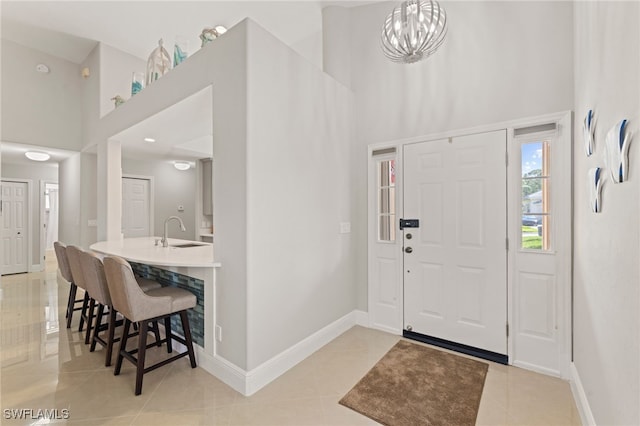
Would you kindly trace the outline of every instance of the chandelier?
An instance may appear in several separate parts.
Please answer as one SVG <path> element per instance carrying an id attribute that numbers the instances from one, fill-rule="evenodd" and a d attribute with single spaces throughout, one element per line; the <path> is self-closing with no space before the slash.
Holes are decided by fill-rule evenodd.
<path id="1" fill-rule="evenodd" d="M 407 0 L 393 10 L 386 18 L 382 31 L 382 50 L 386 57 L 395 62 L 413 63 L 432 55 L 442 43 L 447 32 L 445 12 L 435 0 Z"/>

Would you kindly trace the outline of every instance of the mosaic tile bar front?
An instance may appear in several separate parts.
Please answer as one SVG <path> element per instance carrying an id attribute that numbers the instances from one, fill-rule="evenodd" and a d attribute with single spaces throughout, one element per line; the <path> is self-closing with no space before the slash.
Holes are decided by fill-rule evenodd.
<path id="1" fill-rule="evenodd" d="M 130 262 L 132 268 L 135 274 L 145 278 L 154 280 L 165 286 L 172 286 L 181 288 L 189 291 L 196 295 L 197 301 L 197 305 L 192 309 L 188 309 L 188 315 L 193 342 L 204 348 L 204 281 L 175 272 L 169 271 L 145 264 Z M 183 335 L 182 329 L 179 316 L 174 315 L 171 319 L 172 328 L 178 335 Z"/>

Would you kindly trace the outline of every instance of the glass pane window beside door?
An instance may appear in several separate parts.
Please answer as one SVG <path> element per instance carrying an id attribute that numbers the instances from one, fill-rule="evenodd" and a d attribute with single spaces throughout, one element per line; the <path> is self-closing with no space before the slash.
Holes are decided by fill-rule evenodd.
<path id="1" fill-rule="evenodd" d="M 395 203 L 396 205 L 395 168 L 395 160 L 384 160 L 377 162 L 377 207 L 378 229 L 378 241 L 383 242 L 394 242 L 396 237 L 395 220 L 396 216 Z"/>
<path id="2" fill-rule="evenodd" d="M 522 196 L 521 201 L 522 205 L 521 214 L 521 248 L 533 250 L 547 250 L 551 249 L 550 214 L 550 177 L 549 173 L 550 149 L 549 141 L 524 142 L 521 146 L 521 156 Z"/>

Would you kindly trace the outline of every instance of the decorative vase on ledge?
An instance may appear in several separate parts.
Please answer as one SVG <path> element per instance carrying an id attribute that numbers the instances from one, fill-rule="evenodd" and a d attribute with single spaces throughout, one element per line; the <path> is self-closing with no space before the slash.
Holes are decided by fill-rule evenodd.
<path id="1" fill-rule="evenodd" d="M 163 41 L 161 38 L 158 43 L 158 47 L 152 51 L 147 63 L 146 78 L 146 84 L 147 86 L 158 79 L 170 70 L 172 61 L 167 51 L 163 46 Z"/>

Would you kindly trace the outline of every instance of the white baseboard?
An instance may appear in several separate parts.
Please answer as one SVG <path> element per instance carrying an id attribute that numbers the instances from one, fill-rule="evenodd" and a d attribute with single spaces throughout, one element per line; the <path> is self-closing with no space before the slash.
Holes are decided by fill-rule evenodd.
<path id="1" fill-rule="evenodd" d="M 571 388 L 581 419 L 583 425 L 594 426 L 596 425 L 596 423 L 587 398 L 577 370 L 573 361 L 570 365 L 570 380 Z"/>
<path id="2" fill-rule="evenodd" d="M 350 313 L 337 320 L 311 335 L 262 364 L 247 373 L 246 382 L 246 391 L 245 395 L 251 395 L 290 369 L 322 347 L 355 325 L 356 325 L 359 319 L 364 319 L 360 311 L 355 310 Z"/>
<path id="3" fill-rule="evenodd" d="M 529 363 L 524 361 L 514 360 L 512 363 L 513 366 L 532 371 L 549 376 L 560 378 L 563 378 L 560 371 L 544 367 L 534 364 Z M 563 379 L 567 379 L 566 377 Z"/>
<path id="4" fill-rule="evenodd" d="M 213 356 L 205 352 L 203 348 L 198 345 L 194 345 L 198 366 L 202 368 L 238 392 L 244 395 L 248 395 L 246 385 L 246 371 L 238 367 L 224 358 L 217 355 Z"/>
<path id="5" fill-rule="evenodd" d="M 346 331 L 355 325 L 360 325 L 368 327 L 368 313 L 361 311 L 355 310 L 337 320 L 299 342 L 255 368 L 247 372 L 220 356 L 207 354 L 201 346 L 195 345 L 198 365 L 243 395 L 250 396 L 265 386 Z"/>
<path id="6" fill-rule="evenodd" d="M 353 313 L 355 313 L 356 322 L 356 326 L 357 325 L 365 327 L 369 327 L 369 316 L 368 312 L 363 311 L 359 310 L 354 310 Z"/>

